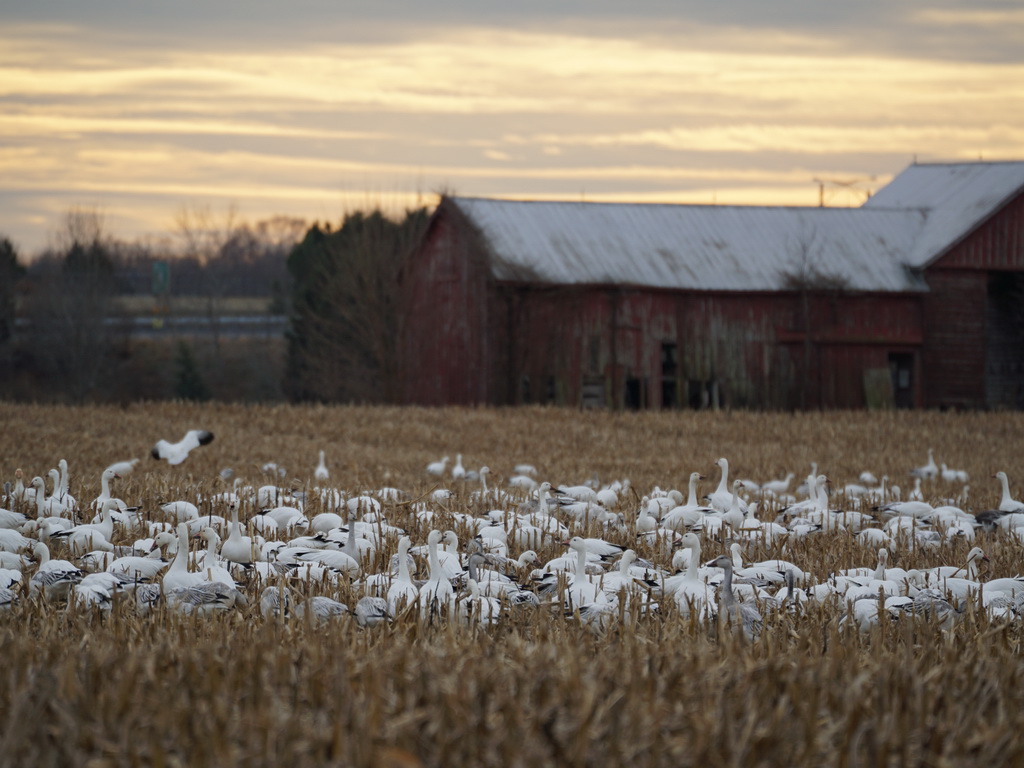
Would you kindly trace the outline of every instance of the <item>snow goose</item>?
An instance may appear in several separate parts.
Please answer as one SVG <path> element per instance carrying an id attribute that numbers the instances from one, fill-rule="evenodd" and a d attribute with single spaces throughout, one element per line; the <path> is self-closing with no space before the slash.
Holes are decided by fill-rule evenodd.
<path id="1" fill-rule="evenodd" d="M 721 512 L 728 512 L 732 503 L 732 488 L 729 483 L 729 464 L 727 459 L 723 457 L 719 459 L 715 462 L 720 469 L 721 474 L 719 483 L 717 489 L 706 497 L 707 500 L 713 508 Z"/>
<path id="2" fill-rule="evenodd" d="M 186 500 L 177 500 L 161 504 L 160 508 L 163 513 L 173 519 L 175 523 L 184 522 L 188 522 L 199 518 L 199 509 L 195 504 Z"/>
<path id="3" fill-rule="evenodd" d="M 934 479 L 938 476 L 939 469 L 934 460 L 933 449 L 929 448 L 927 452 L 928 456 L 928 462 L 924 465 L 915 468 L 910 471 L 910 475 L 921 479 L 925 479 L 929 480 Z"/>
<path id="4" fill-rule="evenodd" d="M 0 587 L 0 611 L 10 611 L 18 601 L 18 596 L 17 592 L 10 588 L 6 588 Z"/>
<path id="5" fill-rule="evenodd" d="M 23 550 L 28 548 L 32 545 L 33 540 L 23 535 L 17 530 L 5 528 L 0 528 L 0 551 L 11 553 L 18 553 Z"/>
<path id="6" fill-rule="evenodd" d="M 929 502 L 908 500 L 909 501 L 896 501 L 873 509 L 873 511 L 878 511 L 884 519 L 888 520 L 894 517 L 909 517 L 921 520 L 928 518 L 934 513 L 934 507 Z"/>
<path id="7" fill-rule="evenodd" d="M 462 454 L 457 454 L 455 463 L 451 472 L 453 480 L 459 481 L 465 479 L 466 475 L 466 470 L 462 462 Z"/>
<path id="8" fill-rule="evenodd" d="M 111 470 L 116 474 L 122 477 L 131 473 L 140 460 L 135 458 L 130 460 L 114 462 L 107 467 L 107 469 Z"/>
<path id="9" fill-rule="evenodd" d="M 575 570 L 570 584 L 566 587 L 564 595 L 565 608 L 569 611 L 598 602 L 609 602 L 607 598 L 596 583 L 592 582 L 589 578 L 586 571 L 586 559 L 588 551 L 586 540 L 577 536 L 570 539 L 569 546 L 576 554 L 575 563 Z"/>
<path id="10" fill-rule="evenodd" d="M 45 483 L 42 477 L 35 476 L 30 483 L 30 487 L 33 493 L 29 501 L 36 506 L 36 519 L 39 520 L 49 516 L 54 516 L 59 517 L 68 511 L 51 497 L 47 497 L 45 491 Z"/>
<path id="11" fill-rule="evenodd" d="M 264 518 L 262 525 L 266 525 L 266 521 L 273 521 L 273 530 L 296 531 L 300 531 L 308 529 L 309 521 L 299 508 L 290 506 L 279 506 L 272 509 L 265 509 L 253 518 L 254 524 L 257 518 Z"/>
<path id="12" fill-rule="evenodd" d="M 154 549 L 148 556 L 129 555 L 116 558 L 106 568 L 107 572 L 116 575 L 121 574 L 134 580 L 153 581 L 170 563 L 163 559 L 159 549 Z"/>
<path id="13" fill-rule="evenodd" d="M 666 579 L 662 586 L 663 593 L 674 598 L 681 614 L 686 618 L 693 614 L 703 619 L 717 612 L 717 604 L 709 587 L 699 575 L 699 566 L 701 547 L 699 538 L 693 533 L 688 533 L 683 536 L 681 547 L 690 551 L 689 561 L 684 573 Z"/>
<path id="14" fill-rule="evenodd" d="M 0 569 L 12 569 L 24 572 L 32 563 L 29 557 L 16 551 L 8 551 L 0 547 Z M 26 539 L 26 548 L 34 542 L 30 539 Z"/>
<path id="15" fill-rule="evenodd" d="M 319 452 L 319 461 L 314 471 L 314 478 L 319 482 L 323 482 L 328 480 L 330 476 L 329 471 L 325 463 L 325 452 L 321 449 Z"/>
<path id="16" fill-rule="evenodd" d="M 621 556 L 616 569 L 603 575 L 600 580 L 600 587 L 608 601 L 628 603 L 639 594 L 641 588 L 637 580 L 648 580 L 654 574 L 643 568 L 635 568 L 633 564 L 639 559 L 634 549 L 627 549 Z M 655 586 L 653 583 L 647 586 Z"/>
<path id="17" fill-rule="evenodd" d="M 1006 472 L 1000 470 L 992 476 L 999 481 L 1001 488 L 1001 498 L 998 510 L 1005 513 L 1024 513 L 1024 502 L 1013 499 L 1010 493 L 1008 479 Z"/>
<path id="18" fill-rule="evenodd" d="M 9 589 L 21 584 L 23 580 L 23 576 L 20 569 L 16 569 L 0 568 L 0 588 Z"/>
<path id="19" fill-rule="evenodd" d="M 331 598 L 324 596 L 313 596 L 297 606 L 295 610 L 295 616 L 302 620 L 308 615 L 318 626 L 338 617 L 349 615 L 351 611 L 347 605 Z"/>
<path id="20" fill-rule="evenodd" d="M 705 477 L 698 472 L 692 472 L 689 479 L 688 498 L 684 505 L 676 506 L 664 515 L 661 522 L 664 527 L 683 532 L 699 524 L 706 515 L 715 511 L 712 507 L 704 506 L 698 502 L 697 491 L 697 484 Z"/>
<path id="21" fill-rule="evenodd" d="M 470 625 L 481 624 L 485 625 L 496 624 L 500 618 L 501 612 L 501 602 L 496 598 L 481 594 L 478 583 L 470 578 L 467 583 L 468 594 L 461 597 L 457 603 L 457 614 L 461 622 Z"/>
<path id="22" fill-rule="evenodd" d="M 219 541 L 219 535 L 211 528 L 206 528 L 199 534 L 207 543 L 206 554 L 202 561 L 201 574 L 208 581 L 222 583 L 232 587 L 237 587 L 233 577 L 221 561 L 217 551 L 217 545 Z"/>
<path id="23" fill-rule="evenodd" d="M 29 583 L 29 593 L 32 598 L 41 593 L 45 601 L 55 601 L 67 598 L 73 585 L 81 581 L 85 574 L 77 567 L 68 561 L 60 559 L 51 559 L 49 549 L 44 542 L 35 542 L 32 547 L 32 551 L 39 564 Z"/>
<path id="24" fill-rule="evenodd" d="M 127 504 L 121 500 L 113 497 L 110 486 L 110 482 L 115 479 L 120 479 L 121 475 L 108 467 L 101 474 L 100 478 L 101 488 L 101 493 L 90 503 L 90 509 L 100 510 L 106 501 L 113 499 L 117 502 L 117 509 L 127 509 Z"/>
<path id="25" fill-rule="evenodd" d="M 435 477 L 443 477 L 446 471 L 447 465 L 450 460 L 449 456 L 444 456 L 441 460 L 429 463 L 426 468 L 428 474 Z"/>
<path id="26" fill-rule="evenodd" d="M 347 616 L 352 612 L 345 603 L 339 602 L 333 598 L 322 595 L 314 595 L 306 601 L 298 604 L 295 608 L 295 615 L 302 621 L 307 615 L 315 626 L 324 625 L 340 616 Z"/>
<path id="27" fill-rule="evenodd" d="M 391 619 L 387 606 L 387 601 L 383 598 L 372 596 L 364 596 L 357 602 L 354 613 L 358 626 L 362 628 L 372 628 Z"/>
<path id="28" fill-rule="evenodd" d="M 169 465 L 178 465 L 185 461 L 193 449 L 210 444 L 214 438 L 213 432 L 197 429 L 188 431 L 183 438 L 176 443 L 171 443 L 163 439 L 159 440 L 153 447 L 151 451 L 152 458 L 158 460 L 163 459 L 167 461 Z"/>
<path id="29" fill-rule="evenodd" d="M 115 596 L 121 590 L 121 583 L 115 575 L 105 572 L 87 574 L 79 583 L 73 585 L 69 598 L 69 608 L 72 607 L 86 610 L 97 609 L 108 613 L 112 608 Z"/>
<path id="30" fill-rule="evenodd" d="M 950 483 L 967 483 L 969 480 L 969 476 L 967 472 L 963 470 L 952 469 L 948 467 L 946 463 L 941 463 L 941 476 L 944 481 Z"/>
<path id="31" fill-rule="evenodd" d="M 236 607 L 244 607 L 248 600 L 235 588 L 224 583 L 203 581 L 191 585 L 164 591 L 167 604 L 172 610 L 189 615 L 205 615 L 224 612 Z"/>
<path id="32" fill-rule="evenodd" d="M 764 483 L 761 487 L 762 492 L 773 497 L 778 497 L 788 493 L 790 484 L 795 477 L 795 473 L 789 472 L 783 480 L 774 480 Z"/>
<path id="33" fill-rule="evenodd" d="M 666 513 L 684 504 L 683 494 L 674 488 L 666 492 L 662 492 L 657 487 L 652 490 L 650 497 L 651 505 L 650 510 L 652 514 L 660 520 Z"/>
<path id="34" fill-rule="evenodd" d="M 263 588 L 260 598 L 260 612 L 264 619 L 286 619 L 290 614 L 292 600 L 291 591 L 286 587 L 281 588 L 271 585 Z"/>
<path id="35" fill-rule="evenodd" d="M 162 581 L 164 595 L 169 595 L 172 591 L 187 588 L 207 581 L 202 574 L 190 572 L 188 568 L 189 538 L 188 524 L 179 522 L 177 530 L 177 547 L 174 558 L 164 574 Z"/>
<path id="36" fill-rule="evenodd" d="M 388 611 L 390 615 L 397 616 L 409 606 L 416 604 L 419 598 L 419 588 L 413 583 L 409 569 L 409 558 L 408 554 L 411 544 L 409 537 L 404 536 L 399 539 L 398 550 L 398 573 L 388 589 L 387 596 Z"/>
<path id="37" fill-rule="evenodd" d="M 949 630 L 963 616 L 963 610 L 955 607 L 945 599 L 941 592 L 935 589 L 922 589 L 914 596 L 910 602 L 897 606 L 889 607 L 889 613 L 895 617 L 910 615 L 921 617 L 927 621 L 933 622 L 942 629 Z"/>
<path id="38" fill-rule="evenodd" d="M 562 485 L 554 489 L 559 494 L 573 499 L 578 502 L 598 503 L 597 493 L 594 488 L 587 485 L 576 485 L 566 486 Z"/>
<path id="39" fill-rule="evenodd" d="M 977 582 L 979 578 L 979 563 L 983 561 L 988 562 L 988 558 L 980 547 L 973 547 L 968 553 L 964 567 L 941 566 L 919 571 L 929 577 L 942 579 L 951 578 L 965 578 L 971 581 Z"/>
<path id="40" fill-rule="evenodd" d="M 74 554 L 78 555 L 110 543 L 113 538 L 113 522 L 112 513 L 117 505 L 117 499 L 109 499 L 104 502 L 100 513 L 102 522 L 94 524 L 84 524 L 61 530 L 51 530 L 50 534 L 51 540 L 59 540 L 64 542 Z"/>
<path id="41" fill-rule="evenodd" d="M 69 466 L 67 461 L 63 458 L 58 461 L 59 475 L 60 479 L 59 486 L 58 500 L 67 508 L 74 511 L 78 507 L 77 500 L 69 493 L 70 483 Z"/>
<path id="42" fill-rule="evenodd" d="M 13 511 L 6 509 L 0 509 L 0 528 L 6 529 L 21 530 L 29 522 L 29 518 L 22 513 Z"/>
<path id="43" fill-rule="evenodd" d="M 733 592 L 733 563 L 730 557 L 722 556 L 712 561 L 708 566 L 722 568 L 724 572 L 724 576 L 719 592 L 724 611 L 731 625 L 740 627 L 748 640 L 754 640 L 759 636 L 763 627 L 763 620 L 758 610 L 754 607 L 746 603 L 740 603 Z"/>
<path id="44" fill-rule="evenodd" d="M 535 605 L 539 603 L 536 594 L 522 587 L 507 576 L 482 567 L 488 562 L 488 557 L 480 553 L 474 553 L 467 558 L 467 571 L 468 575 L 467 584 L 471 581 L 477 584 L 481 595 L 507 600 L 511 606 Z"/>
<path id="45" fill-rule="evenodd" d="M 428 580 L 419 588 L 419 602 L 421 613 L 428 617 L 432 617 L 436 614 L 449 612 L 455 600 L 454 589 L 442 566 L 439 556 L 439 545 L 442 540 L 442 535 L 440 531 L 432 530 L 428 536 L 429 568 Z"/>
<path id="46" fill-rule="evenodd" d="M 228 535 L 221 548 L 221 557 L 228 562 L 245 565 L 253 562 L 253 551 L 254 547 L 252 538 L 244 534 L 242 527 L 238 519 L 238 513 L 237 504 L 230 504 L 231 518 Z"/>

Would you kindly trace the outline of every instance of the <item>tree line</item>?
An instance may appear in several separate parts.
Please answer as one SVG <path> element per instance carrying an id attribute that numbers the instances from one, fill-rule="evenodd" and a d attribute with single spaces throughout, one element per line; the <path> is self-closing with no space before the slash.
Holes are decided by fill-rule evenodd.
<path id="1" fill-rule="evenodd" d="M 402 324 L 397 280 L 401 265 L 424 232 L 429 213 L 421 207 L 395 220 L 378 211 L 350 213 L 336 227 L 279 217 L 249 225 L 230 215 L 216 221 L 205 211 L 184 211 L 178 218 L 177 242 L 121 242 L 107 233 L 99 213 L 71 210 L 45 252 L 28 262 L 0 232 L 0 398 L 58 402 L 118 402 L 159 398 L 216 399 L 239 401 L 290 399 L 330 402 L 397 402 L 398 338 Z M 209 322 L 209 332 L 193 335 L 175 332 L 136 338 L 122 297 L 151 295 L 154 289 L 167 290 L 163 298 L 189 296 Z M 288 317 L 288 331 L 253 337 L 222 339 L 217 330 L 227 302 L 232 297 L 266 297 L 268 312 Z M 168 286 L 155 286 L 155 276 L 169 275 Z"/>

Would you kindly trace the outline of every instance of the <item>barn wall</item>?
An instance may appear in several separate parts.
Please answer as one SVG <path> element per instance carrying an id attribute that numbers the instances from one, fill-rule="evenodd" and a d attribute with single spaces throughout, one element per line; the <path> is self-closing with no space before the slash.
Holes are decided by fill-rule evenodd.
<path id="1" fill-rule="evenodd" d="M 924 357 L 925 404 L 930 407 L 975 407 L 998 406 L 1020 407 L 1024 392 L 1024 367 L 1019 360 L 1019 339 L 1007 331 L 1007 324 L 992 288 L 996 276 L 1024 272 L 1024 195 L 1020 195 L 925 270 L 924 276 L 929 288 L 926 310 L 926 333 Z"/>
<path id="2" fill-rule="evenodd" d="M 453 216 L 439 216 L 434 219 L 423 246 L 405 266 L 402 277 L 404 304 L 402 376 L 406 402 L 429 405 L 486 403 L 494 400 L 488 388 L 489 379 L 480 373 L 490 370 L 492 349 L 488 341 L 487 273 L 473 231 Z"/>
<path id="3" fill-rule="evenodd" d="M 504 373 L 518 383 L 505 391 L 517 391 L 504 402 L 551 402 L 588 407 L 704 407 L 716 405 L 753 408 L 860 407 L 867 405 L 866 371 L 887 377 L 892 354 L 903 354 L 912 360 L 916 388 L 922 335 L 920 296 L 883 297 L 850 295 L 808 296 L 806 316 L 801 296 L 787 293 L 741 294 L 657 291 L 608 287 L 524 289 L 519 287 L 502 291 L 504 306 L 515 306 L 512 337 L 515 350 Z M 919 401 L 915 388 L 910 405 Z M 809 321 L 810 335 L 803 331 Z"/>

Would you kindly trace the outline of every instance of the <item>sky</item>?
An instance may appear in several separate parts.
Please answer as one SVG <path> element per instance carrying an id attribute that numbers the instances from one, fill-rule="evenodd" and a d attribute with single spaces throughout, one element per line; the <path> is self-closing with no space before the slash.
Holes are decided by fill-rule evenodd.
<path id="1" fill-rule="evenodd" d="M 524 199 L 778 205 L 856 205 L 911 163 L 1024 159 L 1024 4 L 992 1 L 834 0 L 684 0 L 410 1 L 133 0 L 0 0 L 0 231 L 27 255 L 52 244 L 69 210 L 96 211 L 110 234 L 124 240 L 174 239 L 183 211 L 255 221 L 280 214 L 336 223 L 348 212 L 379 207 L 395 211 L 435 203 L 439 194 Z"/>

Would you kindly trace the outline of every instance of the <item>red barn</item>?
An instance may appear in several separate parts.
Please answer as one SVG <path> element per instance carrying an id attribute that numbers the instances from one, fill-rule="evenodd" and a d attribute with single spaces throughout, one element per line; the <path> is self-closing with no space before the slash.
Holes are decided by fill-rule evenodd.
<path id="1" fill-rule="evenodd" d="M 1024 339 L 1020 312 L 1024 265 L 1024 162 L 911 166 L 860 209 L 529 202 L 445 197 L 435 213 L 423 242 L 404 268 L 403 378 L 407 402 L 425 404 L 507 404 L 547 402 L 594 407 L 709 407 L 795 408 L 889 406 L 1024 406 Z"/>

